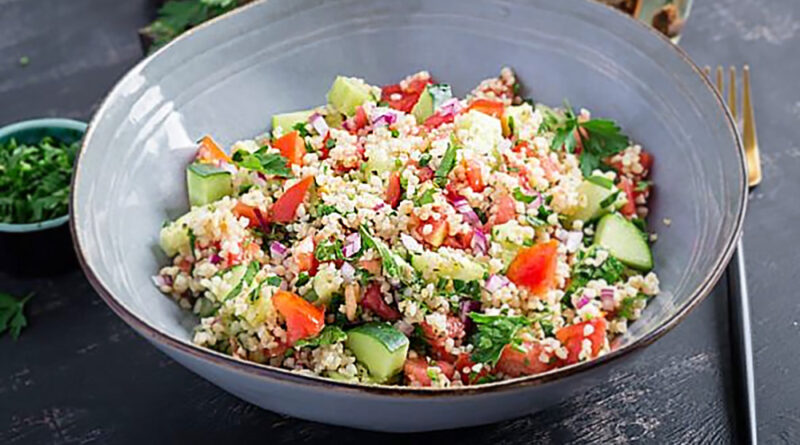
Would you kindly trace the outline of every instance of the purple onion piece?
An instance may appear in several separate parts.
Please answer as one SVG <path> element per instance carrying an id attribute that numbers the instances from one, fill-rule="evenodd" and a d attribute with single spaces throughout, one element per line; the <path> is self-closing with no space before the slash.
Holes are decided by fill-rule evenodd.
<path id="1" fill-rule="evenodd" d="M 486 254 L 488 251 L 488 241 L 485 234 L 480 228 L 475 228 L 473 236 L 471 242 L 471 247 L 476 251 L 482 254 Z"/>
<path id="2" fill-rule="evenodd" d="M 614 297 L 614 290 L 611 288 L 605 288 L 601 290 L 600 297 L 602 305 L 602 309 L 606 311 L 613 311 L 615 306 Z"/>
<path id="3" fill-rule="evenodd" d="M 479 301 L 471 300 L 462 300 L 459 304 L 459 317 L 460 321 L 464 324 L 465 330 L 468 336 L 474 329 L 474 323 L 470 317 L 469 318 L 469 313 L 474 312 L 479 312 L 481 309 L 481 304 Z"/>
<path id="4" fill-rule="evenodd" d="M 492 274 L 489 278 L 486 283 L 485 287 L 487 291 L 491 292 L 495 292 L 501 288 L 506 286 L 511 282 L 505 276 Z"/>
<path id="5" fill-rule="evenodd" d="M 222 262 L 223 260 L 223 258 L 217 254 L 215 252 L 209 259 L 210 263 L 216 265 Z"/>
<path id="6" fill-rule="evenodd" d="M 346 262 L 344 262 L 340 270 L 343 278 L 344 278 L 346 282 L 350 282 L 354 280 L 356 271 L 353 267 L 353 266 Z"/>
<path id="7" fill-rule="evenodd" d="M 343 249 L 343 253 L 346 258 L 349 258 L 355 255 L 360 251 L 362 243 L 360 233 L 354 232 L 346 237 L 345 242 Z"/>
<path id="8" fill-rule="evenodd" d="M 460 213 L 469 224 L 474 227 L 479 228 L 483 226 L 477 214 L 468 203 L 465 198 L 459 196 L 452 200 L 452 204 L 456 211 Z"/>
<path id="9" fill-rule="evenodd" d="M 313 113 L 309 118 L 309 122 L 315 130 L 320 136 L 324 136 L 328 133 L 329 129 L 327 124 L 322 115 L 317 113 Z"/>
<path id="10" fill-rule="evenodd" d="M 278 259 L 283 259 L 288 252 L 288 248 L 279 242 L 274 240 L 270 245 L 270 253 L 273 258 Z"/>
<path id="11" fill-rule="evenodd" d="M 579 309 L 580 309 L 590 302 L 590 298 L 585 295 L 583 295 L 578 301 L 576 304 L 576 308 Z"/>

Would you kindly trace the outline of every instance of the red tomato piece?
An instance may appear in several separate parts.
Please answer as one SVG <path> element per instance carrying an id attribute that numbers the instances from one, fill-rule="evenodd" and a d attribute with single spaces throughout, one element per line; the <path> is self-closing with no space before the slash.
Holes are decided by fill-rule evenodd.
<path id="1" fill-rule="evenodd" d="M 477 161 L 473 160 L 465 160 L 464 165 L 466 172 L 467 180 L 470 187 L 473 191 L 477 192 L 481 192 L 484 190 L 485 186 L 480 165 Z"/>
<path id="2" fill-rule="evenodd" d="M 380 285 L 376 282 L 374 282 L 369 285 L 361 302 L 362 305 L 383 319 L 389 321 L 395 321 L 401 318 L 401 314 L 398 310 L 386 303 L 381 294 Z"/>
<path id="3" fill-rule="evenodd" d="M 428 364 L 425 358 L 419 357 L 415 358 L 410 358 L 405 361 L 403 369 L 405 375 L 406 381 L 409 385 L 418 384 L 414 386 L 430 386 L 432 382 L 427 372 Z"/>
<path id="4" fill-rule="evenodd" d="M 622 177 L 618 185 L 625 194 L 627 198 L 627 203 L 619 210 L 622 214 L 628 217 L 632 217 L 636 215 L 636 209 L 634 187 L 632 182 L 626 177 Z"/>
<path id="5" fill-rule="evenodd" d="M 295 294 L 281 290 L 275 293 L 272 298 L 274 306 L 286 321 L 287 327 L 287 343 L 290 347 L 298 340 L 315 336 L 322 330 L 325 324 L 324 319 L 324 308 L 317 307 Z"/>
<path id="6" fill-rule="evenodd" d="M 456 114 L 452 113 L 444 116 L 438 113 L 432 115 L 425 120 L 423 124 L 426 128 L 431 129 L 437 128 L 443 124 L 447 123 L 451 123 L 454 121 Z"/>
<path id="7" fill-rule="evenodd" d="M 299 132 L 296 130 L 286 134 L 274 141 L 272 145 L 280 151 L 281 155 L 288 159 L 290 164 L 303 165 L 303 157 L 306 152 L 304 139 L 300 136 Z"/>
<path id="8" fill-rule="evenodd" d="M 197 161 L 217 164 L 222 161 L 229 163 L 232 163 L 232 159 L 218 146 L 210 136 L 204 136 L 200 141 L 196 157 Z"/>
<path id="9" fill-rule="evenodd" d="M 535 294 L 541 294 L 552 288 L 555 284 L 555 275 L 557 263 L 557 253 L 558 243 L 555 239 L 550 241 L 536 244 L 530 247 L 524 248 L 520 250 L 510 264 L 507 271 L 506 276 L 517 285 L 525 287 Z"/>
<path id="10" fill-rule="evenodd" d="M 309 272 L 310 275 L 314 275 L 319 262 L 314 255 L 315 245 L 312 236 L 308 236 L 301 241 L 293 250 L 292 257 L 297 265 L 299 270 L 302 272 Z"/>
<path id="11" fill-rule="evenodd" d="M 272 204 L 270 211 L 270 221 L 286 224 L 294 220 L 296 211 L 299 206 L 304 200 L 308 190 L 314 181 L 313 176 L 307 176 L 288 189 L 276 202 Z"/>
<path id="12" fill-rule="evenodd" d="M 604 318 L 594 318 L 594 319 L 569 326 L 560 329 L 555 333 L 556 337 L 568 350 L 567 364 L 578 363 L 584 338 L 591 340 L 591 358 L 596 357 L 602 349 L 605 344 L 607 323 Z M 586 326 L 592 326 L 590 335 L 586 335 Z"/>
<path id="13" fill-rule="evenodd" d="M 505 346 L 496 367 L 497 370 L 510 377 L 516 377 L 541 373 L 552 369 L 556 367 L 557 360 L 552 353 L 546 353 L 543 346 L 538 342 L 524 342 L 521 346 L 524 352 L 510 344 Z M 543 353 L 548 358 L 547 363 L 541 361 Z"/>
<path id="14" fill-rule="evenodd" d="M 511 197 L 507 195 L 503 195 L 496 199 L 489 211 L 490 215 L 486 225 L 487 229 L 488 230 L 495 225 L 503 224 L 514 218 L 516 214 L 515 200 Z"/>
<path id="15" fill-rule="evenodd" d="M 425 166 L 425 167 L 418 168 L 417 173 L 418 178 L 420 179 L 420 183 L 424 183 L 426 181 L 430 180 L 434 177 L 435 173 L 433 169 L 429 167 Z"/>
<path id="16" fill-rule="evenodd" d="M 400 178 L 400 173 L 396 171 L 390 174 L 386 195 L 384 200 L 388 204 L 393 208 L 397 208 L 400 202 L 402 195 L 402 190 Z"/>
<path id="17" fill-rule="evenodd" d="M 426 322 L 424 322 L 419 325 L 422 331 L 424 339 L 429 345 L 432 357 L 436 359 L 451 362 L 455 361 L 456 357 L 446 349 L 446 341 L 452 338 L 457 346 L 466 334 L 463 322 L 456 316 L 448 315 L 446 325 L 446 332 L 443 334 L 438 334 L 434 331 L 433 327 Z"/>
<path id="18" fill-rule="evenodd" d="M 243 216 L 247 218 L 250 222 L 248 227 L 259 227 L 261 224 L 258 217 L 255 212 L 256 208 L 245 204 L 241 202 L 237 202 L 233 210 L 234 215 L 238 218 Z"/>
<path id="19" fill-rule="evenodd" d="M 649 171 L 652 167 L 653 163 L 653 159 L 652 155 L 647 152 L 643 150 L 640 153 L 640 163 L 644 169 L 645 171 Z"/>
<path id="20" fill-rule="evenodd" d="M 421 221 L 417 229 L 417 233 L 421 236 L 424 241 L 434 247 L 438 247 L 442 245 L 447 237 L 449 232 L 449 224 L 443 218 L 437 219 L 430 218 L 424 221 Z M 430 231 L 426 234 L 426 227 L 431 227 Z"/>
<path id="21" fill-rule="evenodd" d="M 501 102 L 495 101 L 487 99 L 478 99 L 469 104 L 468 110 L 474 110 L 494 117 L 498 119 L 503 119 L 505 105 Z"/>
<path id="22" fill-rule="evenodd" d="M 473 384 L 477 382 L 482 378 L 487 376 L 489 374 L 488 369 L 486 366 L 481 367 L 480 371 L 476 373 L 471 369 L 475 364 L 471 359 L 469 353 L 463 353 L 459 355 L 454 364 L 455 370 L 460 373 L 461 379 L 464 384 Z M 469 369 L 465 372 L 468 367 Z"/>

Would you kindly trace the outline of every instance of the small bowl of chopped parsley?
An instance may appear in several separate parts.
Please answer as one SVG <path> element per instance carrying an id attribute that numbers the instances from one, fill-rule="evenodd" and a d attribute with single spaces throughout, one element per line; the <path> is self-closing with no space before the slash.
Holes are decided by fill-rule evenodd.
<path id="1" fill-rule="evenodd" d="M 0 128 L 0 251 L 5 252 L 0 257 L 0 264 L 5 269 L 9 266 L 17 272 L 35 272 L 57 263 L 74 262 L 67 223 L 70 186 L 74 161 L 87 126 L 85 123 L 68 119 L 47 118 L 23 121 Z M 38 257 L 34 263 L 27 261 L 28 257 Z"/>

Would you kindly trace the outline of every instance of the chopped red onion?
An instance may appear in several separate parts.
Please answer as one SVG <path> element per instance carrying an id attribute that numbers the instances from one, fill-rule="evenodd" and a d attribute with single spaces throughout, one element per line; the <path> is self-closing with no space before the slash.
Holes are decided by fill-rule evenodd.
<path id="1" fill-rule="evenodd" d="M 610 311 L 614 310 L 615 305 L 614 298 L 614 288 L 604 288 L 601 290 L 600 297 L 601 301 L 603 310 Z"/>
<path id="2" fill-rule="evenodd" d="M 446 117 L 457 114 L 464 109 L 464 105 L 462 103 L 458 98 L 451 98 L 441 104 L 438 109 L 438 112 L 441 116 Z"/>
<path id="3" fill-rule="evenodd" d="M 340 270 L 343 278 L 344 278 L 345 282 L 351 282 L 354 280 L 356 271 L 353 266 L 346 262 L 345 261 L 342 265 Z"/>
<path id="4" fill-rule="evenodd" d="M 505 276 L 492 274 L 487 281 L 485 287 L 487 291 L 491 292 L 495 292 L 501 288 L 507 286 L 510 282 Z"/>
<path id="5" fill-rule="evenodd" d="M 313 113 L 309 118 L 309 122 L 315 130 L 319 135 L 324 137 L 328 132 L 329 128 L 323 116 L 317 113 Z"/>
<path id="6" fill-rule="evenodd" d="M 418 253 L 423 251 L 422 245 L 415 239 L 409 235 L 404 233 L 400 233 L 400 238 L 403 245 L 409 252 L 414 252 Z"/>
<path id="7" fill-rule="evenodd" d="M 270 245 L 270 253 L 273 258 L 277 259 L 281 259 L 285 258 L 285 257 L 288 252 L 288 248 L 279 242 L 274 240 Z"/>
<path id="8" fill-rule="evenodd" d="M 255 207 L 254 206 L 253 211 L 254 213 L 261 229 L 265 234 L 270 232 L 269 231 L 269 222 L 267 219 L 260 210 L 259 208 Z"/>
<path id="9" fill-rule="evenodd" d="M 171 277 L 167 275 L 157 275 L 152 277 L 152 280 L 156 286 L 160 288 L 164 286 L 172 286 L 173 282 L 172 277 Z"/>
<path id="10" fill-rule="evenodd" d="M 471 226 L 478 228 L 482 227 L 482 224 L 477 214 L 472 208 L 469 204 L 466 199 L 460 196 L 457 196 L 451 200 L 453 206 L 464 218 Z"/>
<path id="11" fill-rule="evenodd" d="M 373 207 L 373 210 L 379 210 L 385 207 L 386 205 L 386 203 L 382 201 L 381 201 Z"/>
<path id="12" fill-rule="evenodd" d="M 223 260 L 223 258 L 217 254 L 215 252 L 209 259 L 210 263 L 216 265 L 222 262 Z"/>
<path id="13" fill-rule="evenodd" d="M 360 251 L 362 242 L 361 241 L 361 237 L 359 232 L 354 232 L 346 237 L 345 242 L 343 249 L 344 257 L 349 258 L 355 255 Z"/>
<path id="14" fill-rule="evenodd" d="M 475 228 L 471 242 L 471 248 L 472 248 L 482 254 L 486 254 L 488 250 L 488 241 L 486 236 L 483 231 L 479 228 Z"/>
<path id="15" fill-rule="evenodd" d="M 576 308 L 579 309 L 580 309 L 586 305 L 590 302 L 590 298 L 588 296 L 584 295 L 578 300 L 578 302 L 576 304 Z"/>
<path id="16" fill-rule="evenodd" d="M 403 320 L 399 320 L 401 321 L 396 322 L 394 326 L 394 327 L 408 337 L 409 336 L 411 336 L 414 330 L 414 326 L 413 325 L 408 323 Z"/>
<path id="17" fill-rule="evenodd" d="M 397 111 L 387 107 L 377 107 L 372 109 L 370 113 L 370 120 L 373 126 L 377 127 L 384 125 L 390 125 L 396 122 L 398 118 Z"/>
<path id="18" fill-rule="evenodd" d="M 474 300 L 462 300 L 459 304 L 459 318 L 464 325 L 466 333 L 468 334 L 472 331 L 474 327 L 474 323 L 469 315 L 472 312 L 479 312 L 481 309 L 481 302 Z"/>
<path id="19" fill-rule="evenodd" d="M 543 198 L 540 192 L 538 191 L 535 192 L 537 196 L 533 202 L 531 204 L 532 207 L 537 208 L 541 206 L 544 202 Z"/>

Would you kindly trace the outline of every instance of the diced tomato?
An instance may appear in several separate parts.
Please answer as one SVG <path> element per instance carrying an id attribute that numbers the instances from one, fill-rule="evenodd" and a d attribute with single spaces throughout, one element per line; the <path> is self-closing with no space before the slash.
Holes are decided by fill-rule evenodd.
<path id="1" fill-rule="evenodd" d="M 647 152 L 643 150 L 640 153 L 640 160 L 639 158 L 640 163 L 645 171 L 649 171 L 652 167 L 653 163 L 653 159 L 652 155 Z"/>
<path id="2" fill-rule="evenodd" d="M 418 386 L 430 386 L 432 383 L 427 371 L 429 366 L 425 358 L 419 357 L 411 358 L 406 359 L 403 369 L 406 381 L 409 385 Z"/>
<path id="3" fill-rule="evenodd" d="M 374 275 L 380 273 L 382 265 L 381 259 L 374 259 L 370 260 L 359 260 L 359 266 Z"/>
<path id="4" fill-rule="evenodd" d="M 558 243 L 555 239 L 550 241 L 533 245 L 520 250 L 510 264 L 507 271 L 506 276 L 518 286 L 522 286 L 527 288 L 535 294 L 541 294 L 551 289 L 555 284 L 555 275 L 557 263 L 557 253 Z"/>
<path id="5" fill-rule="evenodd" d="M 402 195 L 402 190 L 400 178 L 400 173 L 396 171 L 390 174 L 386 195 L 384 200 L 388 204 L 393 208 L 397 208 L 400 202 Z"/>
<path id="6" fill-rule="evenodd" d="M 442 218 L 438 219 L 429 218 L 429 219 L 420 222 L 420 224 L 417 228 L 417 231 L 424 241 L 434 247 L 438 247 L 442 245 L 448 235 L 449 229 L 449 225 L 447 221 Z M 431 227 L 430 231 L 426 234 L 426 227 Z"/>
<path id="7" fill-rule="evenodd" d="M 471 368 L 476 364 L 472 361 L 469 353 L 463 353 L 459 355 L 454 364 L 455 371 L 460 373 L 462 382 L 465 384 L 473 384 L 477 382 L 482 378 L 487 376 L 489 372 L 486 366 L 481 367 L 480 371 L 476 373 Z M 465 372 L 465 368 L 469 368 L 467 372 Z"/>
<path id="8" fill-rule="evenodd" d="M 404 90 L 399 84 L 389 85 L 382 88 L 381 100 L 386 102 L 391 108 L 410 113 L 414 106 L 418 100 L 420 95 L 427 85 L 433 82 L 431 78 L 418 78 L 410 81 Z"/>
<path id="9" fill-rule="evenodd" d="M 313 275 L 318 263 L 314 254 L 315 246 L 312 236 L 309 236 L 305 238 L 292 249 L 292 257 L 301 272 L 309 272 L 310 275 Z"/>
<path id="10" fill-rule="evenodd" d="M 504 110 L 505 106 L 502 102 L 495 101 L 487 99 L 478 99 L 469 104 L 468 111 L 473 110 L 478 111 L 485 114 L 502 120 L 504 114 Z"/>
<path id="11" fill-rule="evenodd" d="M 391 321 L 395 321 L 401 318 L 401 314 L 398 310 L 386 303 L 382 296 L 379 283 L 374 282 L 369 285 L 361 302 L 364 307 L 370 310 L 384 320 Z"/>
<path id="12" fill-rule="evenodd" d="M 624 215 L 628 217 L 632 217 L 636 215 L 636 209 L 634 187 L 632 182 L 626 177 L 622 177 L 618 185 L 623 192 L 626 196 L 627 200 L 626 204 L 621 207 L 620 212 Z"/>
<path id="13" fill-rule="evenodd" d="M 438 360 L 453 362 L 456 358 L 452 353 L 448 351 L 445 345 L 448 339 L 453 339 L 455 345 L 458 345 L 465 336 L 465 330 L 463 322 L 457 317 L 448 314 L 446 324 L 446 332 L 443 334 L 438 334 L 434 331 L 433 327 L 426 322 L 423 322 L 419 325 L 422 331 L 424 339 L 429 345 L 432 357 Z"/>
<path id="14" fill-rule="evenodd" d="M 237 202 L 237 203 L 233 209 L 233 213 L 237 218 L 242 217 L 246 217 L 249 221 L 249 227 L 258 227 L 262 224 L 255 212 L 256 208 L 252 206 L 247 205 L 241 202 Z"/>
<path id="15" fill-rule="evenodd" d="M 368 119 L 365 111 L 361 105 L 356 108 L 356 112 L 354 116 L 354 129 L 358 130 L 366 126 L 368 122 Z"/>
<path id="16" fill-rule="evenodd" d="M 552 353 L 546 353 L 542 344 L 534 341 L 535 342 L 525 342 L 520 346 L 525 352 L 510 344 L 505 346 L 495 369 L 510 377 L 516 377 L 535 374 L 545 372 L 552 369 L 556 366 L 557 360 Z M 546 363 L 541 360 L 543 354 L 548 358 Z"/>
<path id="17" fill-rule="evenodd" d="M 328 140 L 332 139 L 331 138 L 331 133 L 330 131 L 326 133 L 326 134 L 319 149 L 319 158 L 320 160 L 324 160 L 328 158 L 329 154 L 329 150 L 327 144 Z"/>
<path id="18" fill-rule="evenodd" d="M 212 163 L 217 164 L 223 161 L 228 163 L 232 163 L 231 159 L 213 140 L 210 136 L 205 136 L 200 140 L 197 153 L 196 154 L 196 159 L 201 162 Z"/>
<path id="19" fill-rule="evenodd" d="M 463 249 L 469 249 L 471 246 L 472 239 L 474 235 L 474 230 L 471 230 L 465 233 L 461 231 L 454 236 L 449 236 L 445 239 L 444 244 L 445 246 L 454 248 Z"/>
<path id="20" fill-rule="evenodd" d="M 296 211 L 299 206 L 304 200 L 308 190 L 314 181 L 313 176 L 307 176 L 288 189 L 276 202 L 272 204 L 270 211 L 270 221 L 286 224 L 294 220 Z"/>
<path id="21" fill-rule="evenodd" d="M 426 181 L 430 180 L 434 177 L 435 173 L 433 169 L 429 167 L 425 166 L 425 167 L 418 168 L 417 173 L 417 175 L 420 181 L 420 183 L 424 183 Z"/>
<path id="22" fill-rule="evenodd" d="M 516 216 L 515 200 L 511 197 L 507 195 L 502 195 L 496 199 L 489 211 L 490 215 L 486 225 L 487 230 L 496 225 L 504 224 L 512 219 Z"/>
<path id="23" fill-rule="evenodd" d="M 485 184 L 482 176 L 481 165 L 476 161 L 471 159 L 464 161 L 464 165 L 466 172 L 466 176 L 470 187 L 473 191 L 477 192 L 481 192 L 485 189 Z"/>
<path id="24" fill-rule="evenodd" d="M 577 363 L 579 361 L 583 340 L 588 338 L 591 342 L 591 358 L 596 357 L 605 345 L 607 323 L 604 318 L 593 318 L 592 320 L 586 321 L 559 329 L 555 334 L 557 339 L 566 347 L 568 351 L 567 364 Z M 586 326 L 592 326 L 590 335 L 586 335 Z"/>
<path id="25" fill-rule="evenodd" d="M 303 165 L 303 157 L 306 152 L 304 140 L 296 130 L 286 134 L 274 141 L 272 145 L 280 151 L 281 155 L 285 157 L 292 164 Z"/>
<path id="26" fill-rule="evenodd" d="M 512 151 L 516 153 L 522 153 L 528 156 L 532 156 L 533 150 L 528 142 L 529 141 L 521 140 L 516 143 L 512 148 Z"/>
<path id="27" fill-rule="evenodd" d="M 273 295 L 272 300 L 273 304 L 279 313 L 283 316 L 286 321 L 287 327 L 287 342 L 290 347 L 298 340 L 305 338 L 316 336 L 323 328 L 325 324 L 324 319 L 324 308 L 319 308 L 297 295 L 292 293 L 280 290 Z"/>
<path id="28" fill-rule="evenodd" d="M 426 128 L 431 129 L 437 128 L 443 124 L 447 123 L 451 123 L 454 121 L 456 114 L 452 113 L 446 115 L 442 115 L 437 113 L 430 116 L 425 120 L 423 124 Z"/>

